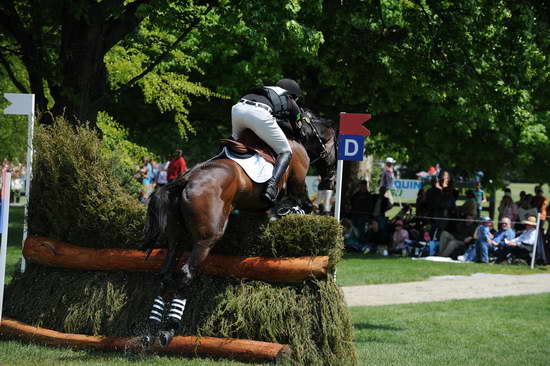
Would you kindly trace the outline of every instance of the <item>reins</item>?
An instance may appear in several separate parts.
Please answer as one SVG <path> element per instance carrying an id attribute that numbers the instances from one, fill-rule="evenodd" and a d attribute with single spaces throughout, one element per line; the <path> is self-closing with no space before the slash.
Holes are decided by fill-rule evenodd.
<path id="1" fill-rule="evenodd" d="M 328 156 L 328 152 L 326 148 L 326 145 L 322 139 L 317 129 L 314 124 L 315 123 L 312 123 L 309 117 L 304 117 L 303 116 L 302 121 L 304 121 L 309 125 L 318 141 L 320 145 L 322 150 L 319 156 L 309 163 L 312 164 L 320 159 L 324 159 Z"/>

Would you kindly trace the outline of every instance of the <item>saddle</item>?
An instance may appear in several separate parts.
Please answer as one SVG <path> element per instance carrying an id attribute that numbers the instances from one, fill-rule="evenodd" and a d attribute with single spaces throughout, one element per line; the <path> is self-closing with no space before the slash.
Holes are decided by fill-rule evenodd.
<path id="1" fill-rule="evenodd" d="M 246 129 L 237 140 L 231 138 L 221 139 L 220 141 L 222 148 L 225 147 L 234 155 L 244 158 L 250 157 L 257 153 L 269 163 L 275 164 L 277 154 L 250 129 Z"/>

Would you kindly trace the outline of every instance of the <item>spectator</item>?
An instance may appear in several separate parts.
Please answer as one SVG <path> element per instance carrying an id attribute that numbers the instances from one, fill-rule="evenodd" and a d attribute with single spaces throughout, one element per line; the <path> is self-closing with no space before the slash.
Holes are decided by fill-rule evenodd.
<path id="1" fill-rule="evenodd" d="M 546 219 L 548 202 L 546 198 L 543 194 L 544 193 L 541 186 L 536 186 L 535 189 L 535 195 L 532 200 L 532 206 L 536 208 L 538 213 L 540 213 L 540 227 L 542 228 L 544 225 Z"/>
<path id="2" fill-rule="evenodd" d="M 167 176 L 168 182 L 170 182 L 178 178 L 179 176 L 184 174 L 187 169 L 186 162 L 182 155 L 182 150 L 177 149 L 179 150 L 175 150 L 174 156 L 172 160 L 170 161 L 167 172 Z"/>
<path id="3" fill-rule="evenodd" d="M 149 197 L 153 190 L 154 178 L 153 170 L 152 165 L 148 159 L 142 156 L 142 161 L 143 165 L 140 171 L 142 178 L 142 194 L 141 201 L 144 203 L 148 201 Z"/>
<path id="4" fill-rule="evenodd" d="M 453 233 L 446 230 L 441 233 L 439 241 L 440 243 L 439 252 L 439 256 L 448 257 L 455 257 L 460 251 L 464 252 L 465 248 L 469 245 L 474 242 L 474 234 L 476 227 L 475 219 L 474 216 L 467 216 L 465 221 L 459 221 Z"/>
<path id="5" fill-rule="evenodd" d="M 486 198 L 485 193 L 482 188 L 481 182 L 478 181 L 476 184 L 476 187 L 474 191 L 477 209 L 477 218 L 481 217 L 482 210 L 483 206 L 483 204 L 487 202 Z"/>
<path id="6" fill-rule="evenodd" d="M 424 189 L 419 189 L 416 200 L 416 215 L 422 217 L 430 216 L 429 215 L 429 213 L 427 205 L 426 192 Z"/>
<path id="7" fill-rule="evenodd" d="M 382 231 L 386 230 L 387 218 L 385 214 L 392 206 L 389 199 L 386 196 L 386 190 L 384 186 L 379 187 L 379 194 L 374 197 L 374 202 L 372 214 L 377 221 L 379 225 L 379 229 Z"/>
<path id="8" fill-rule="evenodd" d="M 537 212 L 537 208 L 533 206 L 533 196 L 530 194 L 526 194 L 523 199 L 518 209 L 518 219 L 521 221 L 525 221 L 530 216 L 535 216 L 536 218 Z"/>
<path id="9" fill-rule="evenodd" d="M 167 168 L 168 162 L 164 163 L 159 163 L 157 169 L 158 169 L 155 178 L 156 187 L 161 187 L 168 183 L 168 177 Z"/>
<path id="10" fill-rule="evenodd" d="M 497 264 L 505 260 L 510 256 L 514 256 L 525 260 L 529 260 L 538 236 L 536 229 L 536 216 L 529 216 L 527 220 L 522 221 L 526 228 L 521 235 L 511 240 L 504 240 L 505 245 L 498 251 Z"/>
<path id="11" fill-rule="evenodd" d="M 511 219 L 507 217 L 503 217 L 500 223 L 500 230 L 495 234 L 493 239 L 490 243 L 491 245 L 490 250 L 490 254 L 499 252 L 500 247 L 505 246 L 505 240 L 513 240 L 516 235 L 511 223 Z"/>
<path id="12" fill-rule="evenodd" d="M 365 238 L 365 248 L 363 251 L 364 254 L 368 254 L 369 252 L 373 252 L 377 251 L 379 245 L 385 245 L 387 242 L 387 238 L 379 226 L 378 221 L 374 219 L 369 221 L 368 229 Z"/>
<path id="13" fill-rule="evenodd" d="M 526 192 L 522 190 L 519 194 L 519 199 L 516 203 L 516 204 L 518 207 L 519 208 L 521 204 L 521 203 L 526 195 Z M 506 191 L 505 189 L 505 193 L 506 195 Z M 511 191 L 510 194 L 511 196 Z"/>
<path id="14" fill-rule="evenodd" d="M 426 192 L 425 196 L 427 213 L 429 217 L 440 217 L 441 214 L 440 209 L 440 205 L 442 194 L 442 189 L 437 178 L 432 176 L 431 182 L 431 186 Z"/>
<path id="15" fill-rule="evenodd" d="M 473 190 L 467 190 L 466 193 L 466 199 L 462 206 L 458 207 L 458 216 L 461 217 L 466 217 L 470 216 L 472 217 L 476 217 L 477 213 L 477 204 L 475 200 L 475 196 Z"/>
<path id="16" fill-rule="evenodd" d="M 365 230 L 365 226 L 368 220 L 372 217 L 372 213 L 374 205 L 374 201 L 376 196 L 371 194 L 368 190 L 368 184 L 366 180 L 361 180 L 359 183 L 358 190 L 352 195 L 350 205 L 351 203 L 351 218 L 354 226 L 358 229 L 360 238 L 364 238 Z"/>
<path id="17" fill-rule="evenodd" d="M 364 249 L 360 242 L 359 232 L 350 219 L 344 218 L 342 221 L 343 233 L 345 249 L 351 251 L 361 251 Z"/>
<path id="18" fill-rule="evenodd" d="M 489 247 L 492 240 L 493 236 L 490 231 L 491 218 L 487 216 L 482 218 L 481 219 L 481 223 L 476 232 L 477 236 L 475 247 L 475 262 L 488 263 L 489 261 Z"/>
<path id="19" fill-rule="evenodd" d="M 385 196 L 389 199 L 391 204 L 394 202 L 392 194 L 390 189 L 393 189 L 394 173 L 393 168 L 396 161 L 392 157 L 388 157 L 385 162 L 385 165 L 382 170 L 381 174 L 380 183 L 380 187 L 385 187 Z"/>
<path id="20" fill-rule="evenodd" d="M 409 233 L 404 227 L 403 221 L 397 220 L 395 224 L 395 230 L 393 234 L 391 247 L 389 251 L 396 253 L 403 253 L 406 249 L 407 242 L 409 241 Z"/>
<path id="21" fill-rule="evenodd" d="M 506 217 L 511 219 L 511 221 L 516 221 L 518 216 L 518 208 L 516 204 L 514 202 L 511 196 L 505 194 L 502 198 L 498 208 L 499 217 L 499 221 Z"/>
<path id="22" fill-rule="evenodd" d="M 332 208 L 333 192 L 331 185 L 322 181 L 321 177 L 319 175 L 318 180 L 319 182 L 318 187 L 318 191 L 317 195 L 319 203 L 323 203 L 323 210 L 319 212 L 322 215 L 330 215 Z"/>

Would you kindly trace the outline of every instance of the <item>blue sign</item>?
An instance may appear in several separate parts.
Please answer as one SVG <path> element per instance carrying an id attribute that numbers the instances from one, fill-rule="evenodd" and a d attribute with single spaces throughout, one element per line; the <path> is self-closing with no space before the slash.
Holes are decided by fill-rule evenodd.
<path id="1" fill-rule="evenodd" d="M 354 135 L 339 135 L 338 146 L 338 160 L 362 161 L 364 154 L 364 136 Z"/>

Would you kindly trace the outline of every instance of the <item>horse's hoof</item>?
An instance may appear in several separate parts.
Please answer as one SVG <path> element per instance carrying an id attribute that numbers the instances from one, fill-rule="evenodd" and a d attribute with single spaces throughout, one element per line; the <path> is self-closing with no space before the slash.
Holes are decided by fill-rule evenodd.
<path id="1" fill-rule="evenodd" d="M 166 331 L 161 331 L 159 334 L 159 342 L 161 347 L 165 347 L 169 345 L 174 336 L 175 332 L 174 330 L 164 330 Z"/>
<path id="2" fill-rule="evenodd" d="M 142 336 L 141 341 L 142 346 L 144 350 L 148 350 L 153 346 L 155 339 L 152 335 L 149 334 L 147 335 Z"/>

